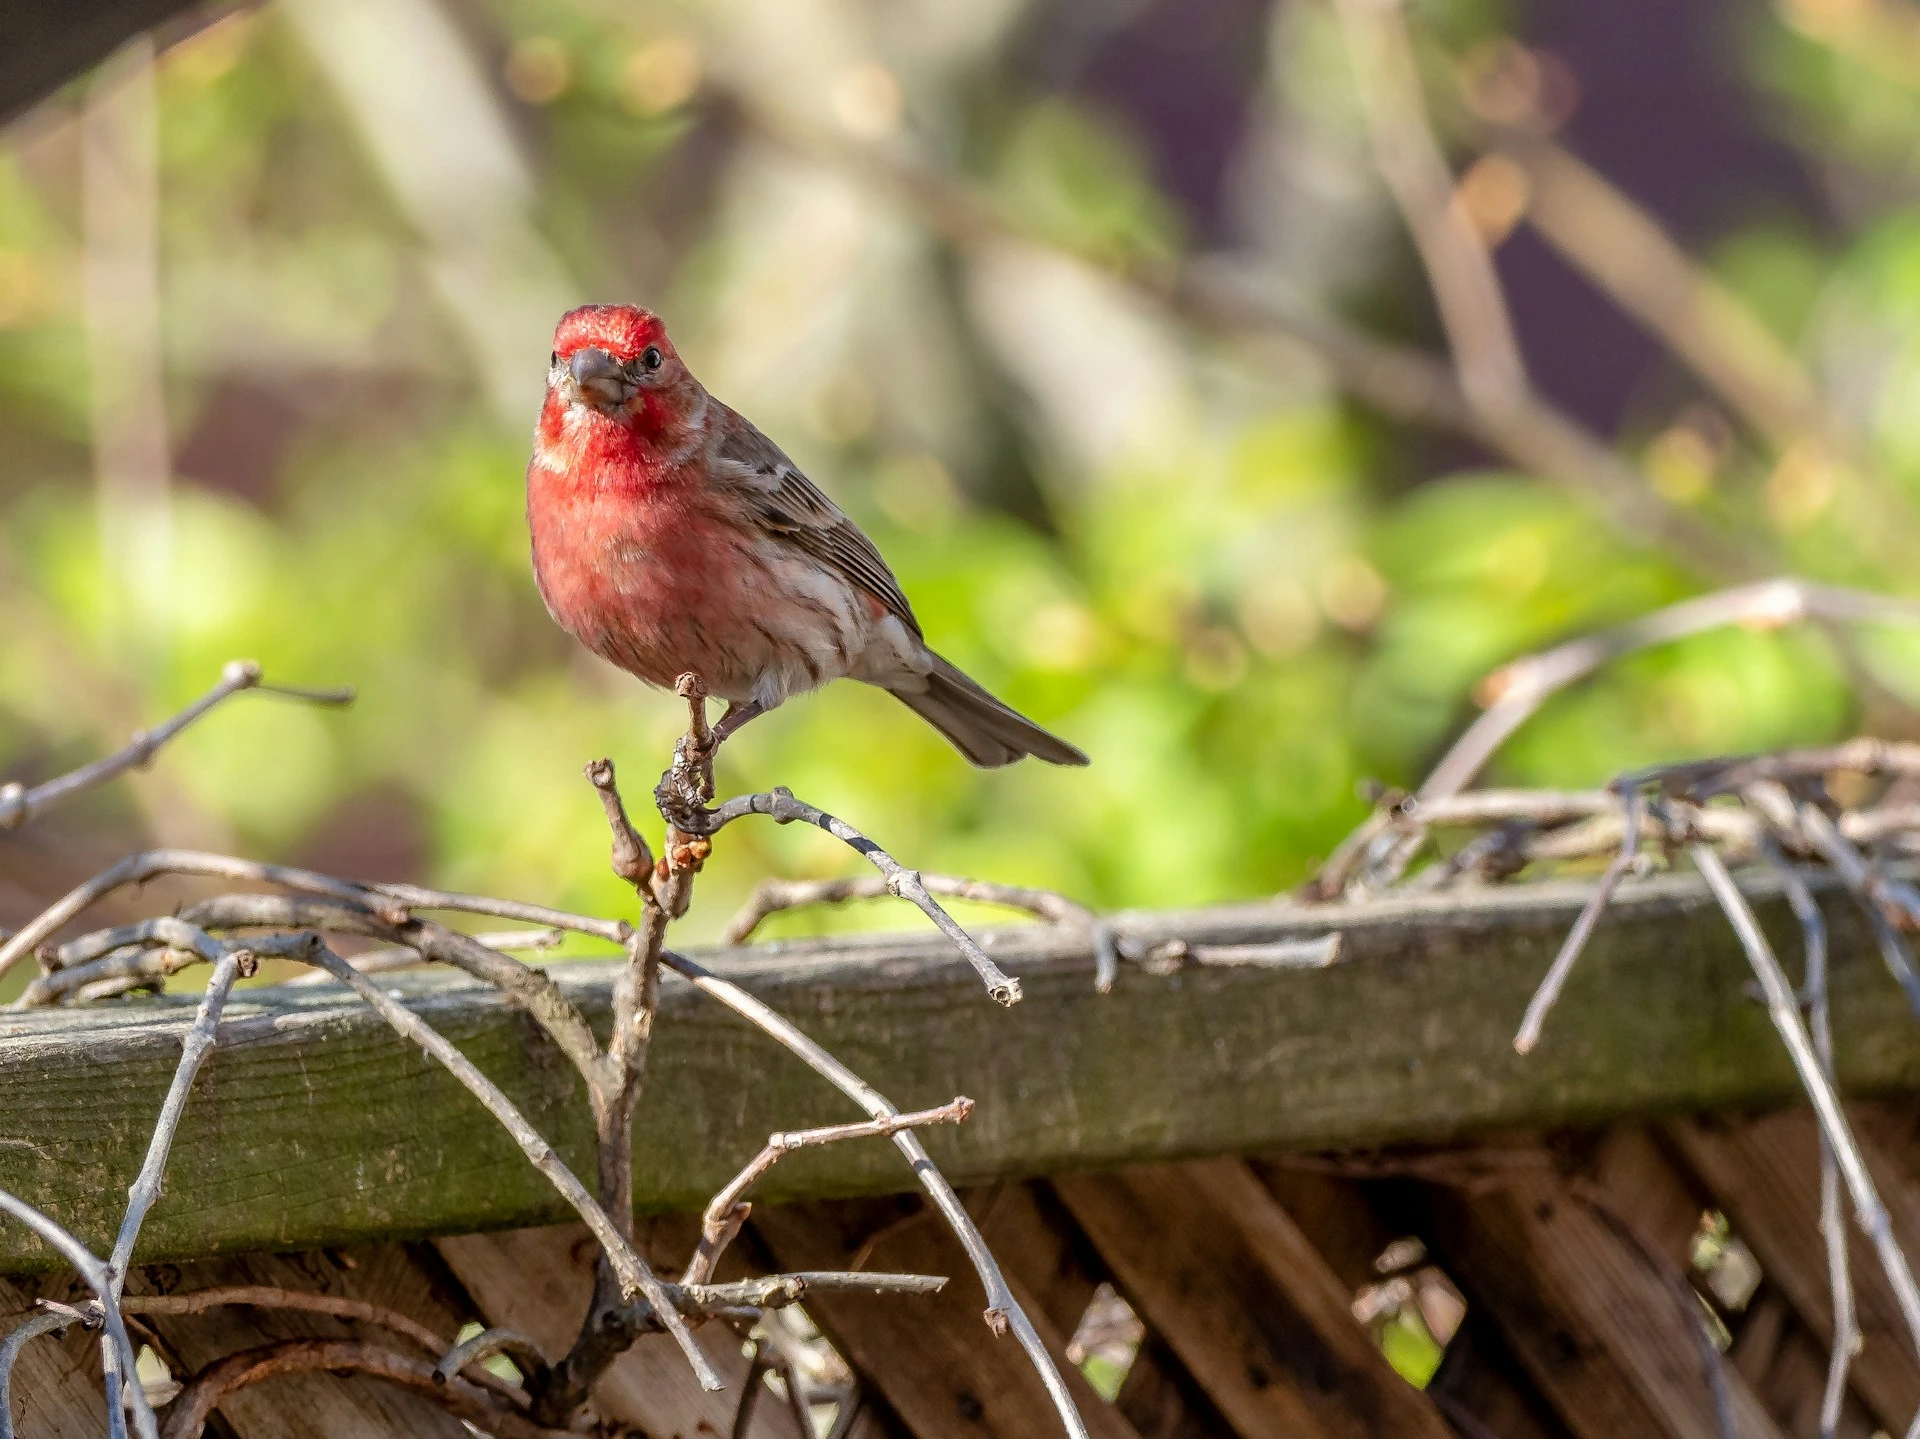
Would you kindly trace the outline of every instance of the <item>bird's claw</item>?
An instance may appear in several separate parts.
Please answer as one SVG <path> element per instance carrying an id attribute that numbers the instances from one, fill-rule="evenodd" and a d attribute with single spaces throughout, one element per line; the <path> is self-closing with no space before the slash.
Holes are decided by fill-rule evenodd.
<path id="1" fill-rule="evenodd" d="M 698 832 L 696 817 L 715 796 L 714 756 L 717 746 L 696 744 L 692 735 L 683 735 L 676 744 L 673 762 L 663 774 L 655 792 L 655 798 L 661 813 L 675 827 L 690 832 Z"/>

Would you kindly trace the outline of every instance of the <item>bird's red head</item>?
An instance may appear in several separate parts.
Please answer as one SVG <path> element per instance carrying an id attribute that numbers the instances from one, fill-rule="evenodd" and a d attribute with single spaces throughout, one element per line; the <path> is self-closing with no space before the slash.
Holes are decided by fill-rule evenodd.
<path id="1" fill-rule="evenodd" d="M 624 305 L 587 305 L 572 310 L 561 318 L 554 335 L 553 350 L 556 360 L 570 360 L 582 348 L 597 347 L 624 364 L 638 359 L 649 345 L 657 346 L 664 355 L 672 352 L 663 322 L 657 315 L 640 307 Z"/>
<path id="2" fill-rule="evenodd" d="M 536 444 L 548 453 L 577 461 L 588 458 L 656 463 L 678 450 L 705 409 L 705 393 L 679 358 L 659 317 L 646 309 L 627 305 L 588 305 L 563 315 L 555 331 L 547 392 Z"/>

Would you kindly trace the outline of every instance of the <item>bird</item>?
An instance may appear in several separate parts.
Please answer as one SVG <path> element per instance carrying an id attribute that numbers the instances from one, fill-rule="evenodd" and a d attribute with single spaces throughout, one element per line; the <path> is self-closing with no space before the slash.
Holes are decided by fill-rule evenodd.
<path id="1" fill-rule="evenodd" d="M 557 324 L 526 482 L 533 571 L 551 618 L 593 653 L 651 685 L 670 689 L 689 673 L 729 706 L 711 731 L 714 749 L 744 723 L 828 682 L 847 677 L 885 689 L 936 729 L 974 766 L 995 769 L 1030 755 L 1057 765 L 1086 765 L 1088 755 L 1012 709 L 930 647 L 902 587 L 870 538 L 759 429 L 704 388 L 678 354 L 659 316 L 635 305 L 597 303 L 570 310 Z"/>

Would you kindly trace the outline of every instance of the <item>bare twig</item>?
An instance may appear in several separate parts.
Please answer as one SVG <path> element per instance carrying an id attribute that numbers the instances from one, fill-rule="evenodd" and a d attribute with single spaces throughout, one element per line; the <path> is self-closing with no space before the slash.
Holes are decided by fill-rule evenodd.
<path id="1" fill-rule="evenodd" d="M 1344 31 L 1376 162 L 1414 240 L 1429 279 L 1467 402 L 1479 413 L 1508 413 L 1527 391 L 1528 383 L 1509 315 L 1486 245 L 1464 208 L 1456 202 L 1454 178 L 1428 122 L 1417 65 L 1397 0 L 1337 0 L 1335 8 Z"/>
<path id="2" fill-rule="evenodd" d="M 398 1311 L 351 1298 L 269 1286 L 221 1286 L 184 1293 L 124 1296 L 120 1304 L 125 1314 L 170 1316 L 200 1314 L 216 1308 L 244 1306 L 315 1313 L 374 1325 L 411 1340 L 431 1355 L 438 1356 L 448 1348 L 446 1338 Z"/>
<path id="3" fill-rule="evenodd" d="M 485 1329 L 447 1351 L 434 1366 L 432 1376 L 434 1383 L 444 1384 L 470 1367 L 477 1365 L 498 1354 L 506 1354 L 530 1377 L 541 1373 L 549 1366 L 536 1340 L 511 1328 L 494 1327 Z"/>
<path id="4" fill-rule="evenodd" d="M 366 886 L 361 901 L 367 903 L 366 894 L 383 897 L 408 910 L 432 910 L 470 913 L 523 922 L 551 929 L 584 933 L 615 943 L 622 943 L 631 929 L 624 921 L 599 919 L 529 903 L 427 888 L 408 884 L 377 883 Z"/>
<path id="5" fill-rule="evenodd" d="M 610 759 L 603 758 L 590 763 L 585 770 L 587 778 L 601 799 L 612 840 L 610 865 L 614 873 L 644 894 L 652 883 L 655 861 L 649 846 L 630 821 L 616 783 L 614 767 Z"/>
<path id="6" fill-rule="evenodd" d="M 254 661 L 231 661 L 224 667 L 220 681 L 202 697 L 154 729 L 137 733 L 121 751 L 30 789 L 16 782 L 0 786 L 0 831 L 22 827 L 55 805 L 149 763 L 160 748 L 200 718 L 235 695 L 251 689 L 323 705 L 345 705 L 355 697 L 352 689 L 310 690 L 267 685 L 263 680 L 261 667 Z"/>
<path id="7" fill-rule="evenodd" d="M 1777 578 L 1690 599 L 1604 632 L 1580 638 L 1502 667 L 1481 683 L 1489 705 L 1435 767 L 1417 794 L 1422 803 L 1457 794 L 1479 773 L 1504 741 L 1556 693 L 1620 656 L 1733 624 L 1772 629 L 1812 617 L 1842 622 L 1920 623 L 1920 602 L 1886 597 L 1789 578 Z"/>
<path id="8" fill-rule="evenodd" d="M 1844 1404 L 1849 1367 L 1860 1346 L 1837 1161 L 1832 1145 L 1822 1132 L 1820 1143 L 1820 1227 L 1827 1258 L 1832 1329 L 1829 1362 L 1820 1410 L 1821 1439 L 1834 1439 Z M 1800 873 L 1771 841 L 1764 848 L 1765 859 L 1779 879 L 1802 931 L 1806 965 L 1801 992 L 1814 1051 L 1829 1084 L 1836 1083 L 1827 978 L 1827 931 L 1823 914 Z M 1752 801 L 1788 818 L 1792 813 L 1792 800 L 1775 785 L 1766 792 L 1756 785 Z"/>
<path id="9" fill-rule="evenodd" d="M 558 946 L 564 939 L 563 933 L 555 928 L 475 933 L 471 937 L 473 941 L 491 949 L 507 952 L 522 950 L 542 950 Z M 412 949 L 398 947 L 357 953 L 349 957 L 349 962 L 363 974 L 379 974 L 426 966 L 430 961 Z M 331 977 L 322 971 L 307 971 L 280 982 L 287 986 L 309 987 L 333 982 Z"/>
<path id="10" fill-rule="evenodd" d="M 1527 219 L 1550 245 L 1582 271 L 1734 407 L 1751 427 L 1777 446 L 1833 430 L 1814 383 L 1794 357 L 1735 295 L 1692 259 L 1649 213 L 1589 166 L 1552 142 L 1511 129 L 1498 134 L 1495 149 L 1525 173 L 1528 190 Z"/>
<path id="11" fill-rule="evenodd" d="M 615 873 L 633 886 L 644 911 L 638 929 L 622 923 L 619 930 L 627 959 L 615 983 L 613 1032 L 596 1076 L 588 1076 L 593 1104 L 600 1199 L 628 1239 L 632 1238 L 632 1120 L 639 1101 L 658 1007 L 660 954 L 671 915 L 690 903 L 691 871 L 699 862 L 670 830 L 663 875 L 656 872 L 650 849 L 629 822 L 610 759 L 589 763 L 584 773 L 600 798 L 612 839 L 610 862 Z M 636 1330 L 618 1301 L 622 1297 L 606 1255 L 596 1261 L 593 1291 L 582 1326 L 568 1352 L 535 1383 L 536 1412 L 548 1419 L 564 1418 L 583 1402 L 607 1366 L 632 1343 Z"/>
<path id="12" fill-rule="evenodd" d="M 77 1314 L 64 1308 L 60 1310 L 31 1314 L 0 1339 L 0 1439 L 15 1439 L 12 1418 L 10 1387 L 11 1375 L 20 1350 L 34 1338 L 63 1331 L 81 1319 Z"/>
<path id="13" fill-rule="evenodd" d="M 1087 908 L 1053 891 L 920 871 L 920 880 L 930 894 L 1014 908 L 1061 927 L 1078 929 L 1087 934 L 1095 952 L 1097 993 L 1109 993 L 1117 977 L 1118 952 L 1112 927 Z M 723 932 L 724 943 L 741 946 L 773 914 L 818 904 L 836 904 L 891 896 L 894 892 L 884 875 L 820 880 L 788 880 L 776 878 L 763 879 Z"/>
<path id="14" fill-rule="evenodd" d="M 0 946 L 0 978 L 74 917 L 125 886 L 142 884 L 164 875 L 190 875 L 273 884 L 300 892 L 327 897 L 368 910 L 389 924 L 404 924 L 409 917 L 402 905 L 352 884 L 306 870 L 199 852 L 162 849 L 130 855 L 82 884 L 40 914 Z"/>
<path id="15" fill-rule="evenodd" d="M 770 1336 L 772 1368 L 781 1380 L 788 1406 L 799 1432 L 804 1436 L 815 1432 L 811 1409 L 799 1372 L 788 1349 L 781 1345 L 777 1337 Z"/>
<path id="16" fill-rule="evenodd" d="M 1886 967 L 1906 995 L 1910 1006 L 1920 1013 L 1920 970 L 1916 970 L 1915 959 L 1903 936 L 1887 917 L 1887 909 L 1900 907 L 1902 886 L 1889 885 L 1877 876 L 1819 806 L 1803 802 L 1794 813 L 1801 833 L 1860 901 L 1874 931 Z"/>
<path id="17" fill-rule="evenodd" d="M 900 1130 L 941 1123 L 961 1123 L 970 1115 L 974 1101 L 962 1096 L 941 1107 L 856 1123 L 772 1134 L 763 1148 L 710 1202 L 703 1215 L 701 1240 L 682 1278 L 682 1284 L 701 1284 L 709 1280 L 721 1256 L 747 1216 L 746 1193 L 785 1155 L 801 1148 L 869 1137 L 888 1137 Z"/>
<path id="18" fill-rule="evenodd" d="M 997 1334 L 1011 1326 L 1050 1395 L 1066 1431 L 1074 1439 L 1086 1439 L 1086 1427 L 1048 1351 L 1013 1294 L 980 1233 L 947 1180 L 934 1165 L 912 1130 L 903 1130 L 891 1136 L 933 1202 L 949 1223 L 973 1264 L 986 1292 L 986 1321 Z M 661 959 L 701 990 L 783 1045 L 877 1120 L 898 1117 L 900 1110 L 781 1015 L 750 994 L 681 954 L 665 951 Z"/>
<path id="19" fill-rule="evenodd" d="M 742 1309 L 754 1310 L 784 1307 L 802 1300 L 810 1292 L 882 1295 L 920 1295 L 938 1292 L 948 1281 L 942 1276 L 844 1271 L 798 1271 L 720 1284 L 668 1284 L 663 1286 L 677 1312 L 694 1317 L 714 1316 Z"/>
<path id="20" fill-rule="evenodd" d="M 231 1354 L 205 1369 L 188 1384 L 170 1405 L 163 1439 L 199 1439 L 210 1415 L 226 1398 L 251 1385 L 280 1376 L 324 1371 L 361 1374 L 407 1388 L 497 1439 L 579 1439 L 574 1431 L 557 1431 L 532 1422 L 482 1388 L 458 1377 L 438 1383 L 430 1363 L 362 1342 L 343 1340 L 293 1339 Z"/>
<path id="21" fill-rule="evenodd" d="M 597 1239 L 627 1293 L 643 1295 L 662 1315 L 663 1326 L 674 1337 L 705 1388 L 718 1389 L 723 1385 L 677 1313 L 671 1307 L 661 1284 L 625 1234 L 503 1092 L 449 1042 L 416 1015 L 325 947 L 317 945 L 311 960 L 358 994 L 397 1031 L 433 1056 L 498 1119 L 529 1159 L 576 1211 Z"/>
<path id="22" fill-rule="evenodd" d="M 1624 824 L 1620 850 L 1596 886 L 1528 1006 L 1514 1041 L 1514 1049 L 1523 1055 L 1531 1051 L 1537 1043 L 1547 1017 L 1606 906 L 1637 858 L 1640 806 L 1637 791 L 1629 789 L 1623 794 Z"/>
<path id="23" fill-rule="evenodd" d="M 1122 946 L 1126 955 L 1151 974 L 1172 974 L 1190 965 L 1230 968 L 1247 967 L 1291 970 L 1328 968 L 1338 961 L 1342 948 L 1342 936 L 1336 932 L 1314 938 L 1265 941 L 1236 944 L 1204 944 L 1173 937 L 1144 946 L 1131 939 Z"/>
<path id="24" fill-rule="evenodd" d="M 814 825 L 844 843 L 868 860 L 885 878 L 889 892 L 914 904 L 944 932 L 985 981 L 992 998 L 1007 1006 L 1019 1002 L 1021 985 L 998 967 L 962 927 L 933 899 L 919 873 L 903 866 L 871 840 L 840 819 L 794 797 L 784 786 L 771 791 L 734 798 L 713 809 L 668 816 L 669 822 L 691 834 L 709 838 L 729 823 L 751 814 L 765 814 L 782 824 L 799 821 Z"/>
<path id="25" fill-rule="evenodd" d="M 1783 1040 L 1848 1187 L 1857 1220 L 1869 1238 L 1901 1310 L 1916 1352 L 1920 1352 L 1920 1288 L 1891 1230 L 1890 1221 L 1836 1094 L 1801 1020 L 1795 997 L 1748 903 L 1712 846 L 1697 842 L 1687 851 L 1732 924 L 1766 997 L 1769 1013 Z"/>
<path id="26" fill-rule="evenodd" d="M 220 1014 L 236 978 L 255 972 L 254 953 L 241 947 L 227 952 L 219 959 L 194 1021 L 182 1043 L 182 1055 L 149 1142 L 147 1154 L 129 1194 L 129 1200 L 109 1262 L 111 1292 L 100 1297 L 102 1305 L 117 1305 L 142 1225 L 158 1195 L 172 1143 L 201 1064 L 213 1048 Z M 114 1373 L 122 1358 L 112 1345 L 103 1345 L 102 1361 L 109 1375 Z M 138 1379 L 130 1365 L 118 1374 L 120 1385 L 137 1389 Z"/>
<path id="27" fill-rule="evenodd" d="M 605 1082 L 605 1062 L 590 1024 L 550 976 L 477 942 L 473 937 L 426 920 L 404 917 L 398 922 L 380 917 L 359 901 L 335 903 L 298 896 L 270 894 L 230 894 L 194 902 L 182 908 L 179 918 L 208 930 L 270 929 L 283 931 L 310 928 L 326 932 L 370 937 L 412 949 L 429 961 L 446 964 L 500 990 L 532 1017 L 596 1092 Z M 572 929 L 587 923 L 605 927 L 609 922 L 566 916 Z"/>
<path id="28" fill-rule="evenodd" d="M 116 1301 L 116 1287 L 111 1271 L 68 1231 L 32 1205 L 0 1189 L 0 1210 L 27 1226 L 78 1272 L 100 1301 L 108 1340 L 117 1351 L 117 1374 L 132 1375 L 136 1372 L 136 1355 Z M 154 1413 L 140 1386 L 136 1382 L 117 1394 L 116 1369 L 109 1369 L 108 1410 L 109 1434 L 124 1436 L 125 1424 L 122 1402 L 131 1410 L 139 1439 L 158 1439 L 159 1432 Z"/>

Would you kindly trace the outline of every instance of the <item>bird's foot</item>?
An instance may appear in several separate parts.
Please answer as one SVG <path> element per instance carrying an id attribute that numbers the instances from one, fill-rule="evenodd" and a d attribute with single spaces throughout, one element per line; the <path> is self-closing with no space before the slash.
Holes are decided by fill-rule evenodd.
<path id="1" fill-rule="evenodd" d="M 696 672 L 680 675 L 675 692 L 688 703 L 689 729 L 676 743 L 673 761 L 656 788 L 655 797 L 664 818 L 680 829 L 694 829 L 694 825 L 681 823 L 701 813 L 715 795 L 713 760 L 721 738 L 707 723 L 705 703 L 709 691 L 705 682 Z"/>
<path id="2" fill-rule="evenodd" d="M 673 762 L 663 774 L 655 792 L 656 801 L 664 818 L 678 828 L 697 833 L 698 827 L 695 818 L 715 796 L 713 761 L 717 746 L 697 744 L 693 735 L 685 735 L 676 744 Z"/>

